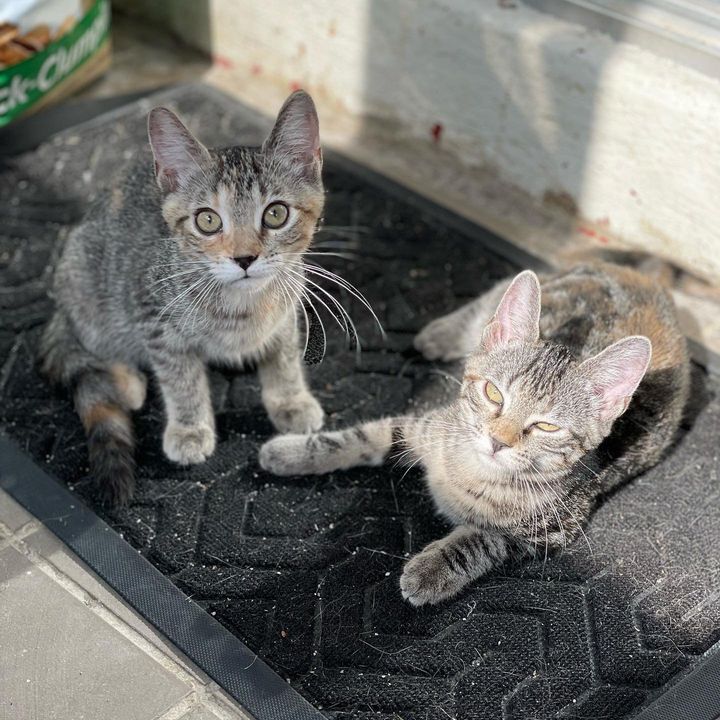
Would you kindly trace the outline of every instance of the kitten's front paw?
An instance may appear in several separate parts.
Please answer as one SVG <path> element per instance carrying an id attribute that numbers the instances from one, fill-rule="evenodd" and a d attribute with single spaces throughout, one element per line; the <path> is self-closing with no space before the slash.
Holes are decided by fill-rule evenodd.
<path id="1" fill-rule="evenodd" d="M 454 572 L 443 555 L 441 541 L 436 541 L 410 559 L 406 564 L 400 579 L 400 587 L 403 598 L 416 607 L 428 604 L 435 604 L 452 597 L 459 593 L 470 581 L 468 577 Z"/>
<path id="2" fill-rule="evenodd" d="M 266 404 L 268 413 L 273 424 L 280 433 L 310 433 L 318 430 L 323 426 L 324 413 L 318 401 L 309 393 L 305 393 L 279 401 Z"/>
<path id="3" fill-rule="evenodd" d="M 303 474 L 303 462 L 307 441 L 307 436 L 301 435 L 284 435 L 272 439 L 263 444 L 259 453 L 259 461 L 261 468 L 278 476 L 287 476 Z"/>
<path id="4" fill-rule="evenodd" d="M 182 465 L 198 464 L 204 461 L 214 453 L 216 441 L 214 429 L 207 425 L 188 426 L 175 424 L 167 427 L 164 434 L 163 449 L 167 457 L 171 460 Z"/>
<path id="5" fill-rule="evenodd" d="M 447 362 L 463 358 L 474 348 L 468 342 L 467 335 L 459 324 L 459 320 L 452 315 L 448 315 L 437 319 L 431 322 L 420 331 L 414 340 L 414 347 L 428 360 L 439 360 Z"/>

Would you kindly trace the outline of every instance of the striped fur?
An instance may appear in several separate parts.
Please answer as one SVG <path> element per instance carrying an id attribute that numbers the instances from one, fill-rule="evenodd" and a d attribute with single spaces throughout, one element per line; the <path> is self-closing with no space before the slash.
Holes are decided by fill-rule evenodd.
<path id="1" fill-rule="evenodd" d="M 407 562 L 400 583 L 403 596 L 414 605 L 441 602 L 510 558 L 549 552 L 576 539 L 600 495 L 656 463 L 674 440 L 688 395 L 689 361 L 669 294 L 638 273 L 605 263 L 583 265 L 541 280 L 526 271 L 457 311 L 431 323 L 416 337 L 416 346 L 428 359 L 465 359 L 462 387 L 454 402 L 420 417 L 383 419 L 341 431 L 273 438 L 260 449 L 260 463 L 264 469 L 283 475 L 328 472 L 360 465 L 378 465 L 395 453 L 423 466 L 436 507 L 456 528 L 447 536 L 430 544 Z"/>
<path id="2" fill-rule="evenodd" d="M 205 461 L 215 450 L 215 424 L 206 371 L 209 362 L 235 366 L 257 363 L 265 408 L 278 431 L 312 431 L 322 427 L 323 411 L 305 383 L 296 318 L 306 282 L 300 261 L 310 245 L 324 202 L 317 118 L 312 100 L 301 90 L 288 98 L 268 139 L 260 148 L 237 147 L 215 150 L 205 148 L 169 109 L 157 108 L 150 112 L 148 126 L 153 158 L 146 154 L 122 171 L 112 187 L 89 210 L 83 222 L 71 233 L 56 271 L 54 288 L 57 310 L 44 335 L 42 350 L 44 369 L 52 379 L 74 389 L 76 407 L 87 432 L 92 473 L 109 503 L 125 503 L 133 493 L 133 441 L 130 413 L 143 405 L 147 372 L 156 378 L 168 416 L 162 444 L 167 458 L 184 465 Z M 266 209 L 279 202 L 287 208 L 287 223 L 277 228 L 262 222 Z M 208 209 L 223 220 L 215 233 L 204 235 L 196 219 Z"/>

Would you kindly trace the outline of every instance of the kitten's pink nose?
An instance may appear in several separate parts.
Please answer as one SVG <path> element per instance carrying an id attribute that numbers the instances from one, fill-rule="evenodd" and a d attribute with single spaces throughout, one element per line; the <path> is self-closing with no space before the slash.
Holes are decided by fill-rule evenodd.
<path id="1" fill-rule="evenodd" d="M 244 270 L 247 270 L 253 262 L 257 259 L 257 255 L 253 256 L 247 255 L 249 256 L 242 256 L 233 258 L 234 262 L 238 265 Z"/>
<path id="2" fill-rule="evenodd" d="M 501 449 L 509 447 L 508 444 L 492 436 L 489 437 L 493 454 L 497 453 Z"/>

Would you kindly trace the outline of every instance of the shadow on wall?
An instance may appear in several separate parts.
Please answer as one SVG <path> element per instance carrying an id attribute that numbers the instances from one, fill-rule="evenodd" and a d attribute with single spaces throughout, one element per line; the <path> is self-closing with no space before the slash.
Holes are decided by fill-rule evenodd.
<path id="1" fill-rule="evenodd" d="M 166 0 L 148 5 L 135 0 L 115 0 L 115 5 L 171 31 L 211 55 L 218 71 L 213 78 L 225 89 L 272 116 L 290 89 L 303 86 L 312 92 L 320 108 L 326 142 L 332 137 L 329 128 L 335 122 L 338 143 L 353 142 L 358 127 L 366 156 L 386 154 L 377 165 L 421 190 L 425 188 L 450 207 L 492 225 L 501 235 L 528 238 L 528 228 L 543 227 L 536 245 L 549 254 L 578 230 L 599 244 L 617 237 L 670 258 L 706 278 L 715 272 L 714 204 L 708 190 L 720 177 L 708 154 L 716 100 L 715 80 L 618 40 L 626 36 L 637 41 L 637 28 L 618 23 L 612 37 L 540 11 L 572 5 L 564 0 L 339 0 L 335 3 L 234 0 Z M 623 9 L 642 17 L 647 0 L 628 0 Z M 539 204 L 562 212 L 538 213 Z M 457 157 L 463 160 L 471 171 L 458 170 Z"/>
<path id="2" fill-rule="evenodd" d="M 212 60 L 203 49 L 211 47 L 211 24 L 209 0 L 197 0 L 181 3 L 177 1 L 144 3 L 139 0 L 112 0 L 113 12 L 113 60 L 110 70 L 98 84 L 100 88 L 90 88 L 90 94 L 121 94 L 125 92 L 141 90 L 148 92 L 163 86 L 198 81 L 212 65 Z M 182 38 L 181 25 L 192 28 L 193 39 L 191 48 Z M 142 47 L 142 53 L 138 53 L 138 47 Z"/>
<path id="3" fill-rule="evenodd" d="M 612 38 L 590 31 L 580 33 L 576 24 L 558 23 L 555 17 L 539 11 L 545 0 L 531 0 L 532 8 L 521 0 L 443 3 L 436 0 L 369 0 L 366 32 L 367 42 L 363 106 L 368 114 L 360 135 L 360 144 L 370 143 L 379 131 L 403 143 L 408 133 L 439 150 L 418 157 L 418 164 L 431 163 L 432 169 L 416 168 L 445 188 L 473 182 L 457 176 L 456 164 L 443 165 L 443 148 L 490 176 L 527 190 L 538 203 L 553 211 L 559 253 L 563 244 L 579 235 L 600 247 L 614 242 L 618 228 L 603 211 L 588 219 L 587 206 L 607 208 L 607 197 L 623 195 L 628 208 L 644 203 L 634 183 L 647 182 L 647 168 L 639 168 L 638 177 L 618 177 L 608 153 L 594 150 L 607 133 L 627 132 L 625 137 L 616 138 L 615 147 L 624 148 L 622 161 L 634 157 L 634 144 L 644 142 L 633 125 L 618 129 L 616 79 L 612 59 L 624 34 L 631 38 L 638 29 L 616 22 Z M 695 318 L 683 312 L 686 331 L 693 337 L 702 337 Z M 627 0 L 625 15 L 640 14 L 645 0 Z M 688 186 L 682 179 L 659 176 L 655 182 Z M 646 117 L 648 108 L 626 108 L 629 116 Z M 502 182 L 492 179 L 493 192 L 508 192 Z M 665 148 L 655 147 L 656 163 L 661 165 Z M 525 211 L 506 202 L 508 215 Z M 608 183 L 625 183 L 625 188 L 609 190 Z M 658 235 L 648 222 L 644 232 Z M 644 146 L 641 157 L 649 157 L 649 148 Z"/>
<path id="4" fill-rule="evenodd" d="M 112 0 L 113 10 L 148 22 L 164 32 L 170 31 L 177 37 L 183 37 L 187 32 L 192 27 L 193 47 L 206 48 L 211 47 L 211 15 L 209 6 L 210 0 L 174 0 L 170 2 L 143 2 L 143 0 Z"/>
<path id="5" fill-rule="evenodd" d="M 451 150 L 470 165 L 497 172 L 505 181 L 527 190 L 546 206 L 559 208 L 568 233 L 575 233 L 579 202 L 587 188 L 605 176 L 608 158 L 592 156 L 593 137 L 602 131 L 602 109 L 598 104 L 604 80 L 604 70 L 617 46 L 612 41 L 583 44 L 575 26 L 564 26 L 546 14 L 529 10 L 521 0 L 493 0 L 447 4 L 431 0 L 370 0 L 368 8 L 365 101 L 369 117 L 366 129 L 369 139 L 376 131 L 374 118 L 398 127 L 401 134 L 408 132 Z M 583 222 L 579 231 L 603 243 L 603 228 L 610 220 L 600 217 L 593 227 Z M 636 192 L 628 186 L 628 203 L 637 201 Z M 628 136 L 628 154 L 634 139 Z M 448 184 L 456 180 L 448 175 Z"/>

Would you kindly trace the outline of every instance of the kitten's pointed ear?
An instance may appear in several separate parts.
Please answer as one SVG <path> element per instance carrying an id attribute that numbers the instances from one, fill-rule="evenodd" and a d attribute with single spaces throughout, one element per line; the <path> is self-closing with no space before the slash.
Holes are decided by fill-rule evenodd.
<path id="1" fill-rule="evenodd" d="M 284 157 L 297 164 L 307 176 L 314 178 L 318 177 L 322 166 L 322 154 L 319 135 L 319 122 L 314 103 L 310 95 L 299 89 L 288 97 L 279 113 L 274 127 L 263 146 L 264 151 L 274 153 Z"/>
<path id="2" fill-rule="evenodd" d="M 172 192 L 178 189 L 199 167 L 202 171 L 209 160 L 209 154 L 206 148 L 198 141 L 173 112 L 163 107 L 158 107 L 151 110 L 148 116 L 148 135 L 154 157 L 157 182 L 163 192 Z"/>
<path id="3" fill-rule="evenodd" d="M 630 336 L 614 343 L 598 354 L 582 363 L 579 370 L 589 379 L 593 392 L 600 400 L 600 419 L 604 421 L 612 421 L 625 411 L 634 393 L 646 372 L 652 355 L 652 346 L 650 340 L 643 336 Z"/>
<path id="4" fill-rule="evenodd" d="M 541 294 L 540 285 L 537 275 L 529 269 L 516 276 L 506 291 L 493 317 L 485 329 L 482 339 L 482 346 L 487 352 L 500 345 L 516 341 L 535 343 L 539 337 L 539 325 Z"/>

